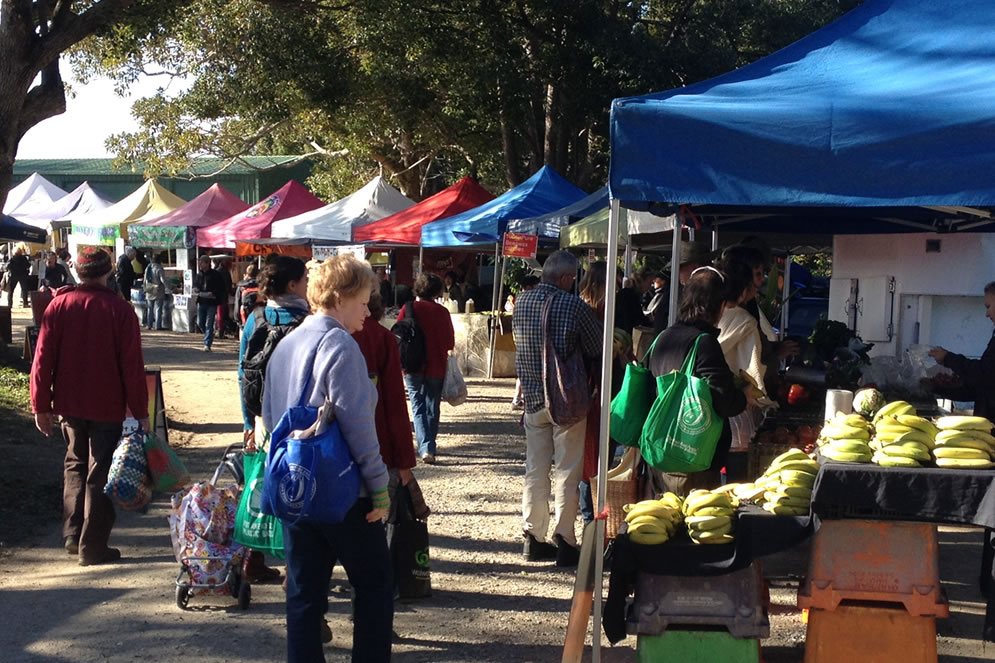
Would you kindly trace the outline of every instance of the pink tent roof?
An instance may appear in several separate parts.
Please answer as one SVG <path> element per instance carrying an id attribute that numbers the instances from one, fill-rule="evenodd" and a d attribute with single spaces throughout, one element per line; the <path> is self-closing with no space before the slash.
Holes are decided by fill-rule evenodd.
<path id="1" fill-rule="evenodd" d="M 494 199 L 495 197 L 470 177 L 464 177 L 456 183 L 413 206 L 370 224 L 353 229 L 353 240 L 359 242 L 375 242 L 417 245 L 421 242 L 421 229 L 425 224 L 452 216 L 477 207 Z"/>
<path id="2" fill-rule="evenodd" d="M 248 204 L 227 190 L 219 184 L 215 183 L 205 191 L 184 205 L 159 217 L 150 220 L 139 222 L 132 225 L 151 226 L 169 226 L 200 227 L 209 226 L 244 211 L 248 208 Z"/>
<path id="3" fill-rule="evenodd" d="M 212 225 L 197 230 L 197 245 L 202 247 L 234 249 L 236 241 L 266 238 L 270 237 L 270 225 L 280 219 L 294 216 L 320 207 L 325 204 L 296 181 L 290 180 L 281 188 L 260 202 L 246 210 Z"/>

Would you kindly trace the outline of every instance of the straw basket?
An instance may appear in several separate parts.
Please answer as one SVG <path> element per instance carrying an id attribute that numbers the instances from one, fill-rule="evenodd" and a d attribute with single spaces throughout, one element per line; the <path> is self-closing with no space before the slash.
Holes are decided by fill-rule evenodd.
<path id="1" fill-rule="evenodd" d="M 626 453 L 617 467 L 611 470 L 606 483 L 605 505 L 609 508 L 606 524 L 606 537 L 611 539 L 616 537 L 619 529 L 625 518 L 623 506 L 637 501 L 638 481 L 636 469 L 640 458 L 638 449 L 632 447 Z M 591 477 L 592 499 L 597 505 L 597 477 Z"/>

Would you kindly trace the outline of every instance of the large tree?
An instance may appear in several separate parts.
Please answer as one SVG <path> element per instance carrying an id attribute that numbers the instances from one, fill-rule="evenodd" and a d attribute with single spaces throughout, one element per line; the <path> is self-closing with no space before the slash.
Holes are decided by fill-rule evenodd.
<path id="1" fill-rule="evenodd" d="M 611 98 L 679 86 L 722 73 L 770 53 L 832 20 L 860 0 L 652 0 L 634 3 L 617 0 L 315 0 L 274 0 L 262 6 L 249 0 L 200 0 L 176 12 L 168 30 L 108 33 L 85 42 L 76 50 L 78 72 L 110 74 L 126 83 L 153 64 L 189 79 L 189 88 L 171 97 L 162 94 L 134 104 L 141 130 L 116 136 L 110 143 L 124 161 L 144 163 L 151 174 L 183 169 L 194 155 L 209 154 L 235 161 L 248 154 L 275 152 L 308 155 L 319 164 L 309 184 L 329 199 L 346 193 L 375 171 L 385 173 L 414 200 L 431 194 L 461 174 L 473 174 L 496 188 L 517 184 L 545 163 L 588 189 L 604 181 L 607 167 L 608 109 Z"/>
<path id="2" fill-rule="evenodd" d="M 46 119 L 64 112 L 66 107 L 65 88 L 58 68 L 62 54 L 91 36 L 131 17 L 146 23 L 149 18 L 159 16 L 185 0 L 0 0 L 0 206 L 5 201 L 11 182 L 13 165 L 19 141 L 29 129 Z"/>

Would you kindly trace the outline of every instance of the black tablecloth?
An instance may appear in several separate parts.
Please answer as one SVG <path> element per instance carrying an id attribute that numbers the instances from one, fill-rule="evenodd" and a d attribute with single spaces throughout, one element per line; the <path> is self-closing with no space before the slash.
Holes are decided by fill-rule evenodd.
<path id="1" fill-rule="evenodd" d="M 934 522 L 938 523 L 979 525 L 986 528 L 980 578 L 981 588 L 988 598 L 983 637 L 986 641 L 995 642 L 995 538 L 992 531 L 995 527 L 995 470 L 979 470 L 932 468 L 887 468 L 869 464 L 850 464 L 823 461 L 814 485 L 811 507 L 816 519 L 859 518 Z"/>
<path id="2" fill-rule="evenodd" d="M 815 481 L 812 498 L 812 510 L 820 519 L 853 518 L 906 520 L 958 524 L 972 524 L 995 529 L 995 471 L 933 468 L 888 468 L 870 464 L 855 464 L 824 462 Z"/>
<path id="3" fill-rule="evenodd" d="M 756 506 L 745 506 L 736 511 L 735 540 L 727 544 L 694 544 L 684 531 L 664 544 L 650 546 L 634 544 L 626 534 L 620 534 L 613 544 L 609 590 L 603 617 L 603 627 L 610 642 L 615 643 L 625 637 L 625 607 L 627 597 L 633 592 L 638 572 L 662 575 L 718 575 L 746 568 L 756 559 L 791 548 L 811 536 L 815 530 L 812 517 L 775 516 Z"/>

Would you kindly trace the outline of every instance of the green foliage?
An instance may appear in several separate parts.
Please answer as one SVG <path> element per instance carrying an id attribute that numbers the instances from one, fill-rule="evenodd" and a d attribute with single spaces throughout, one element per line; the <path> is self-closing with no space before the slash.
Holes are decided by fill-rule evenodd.
<path id="1" fill-rule="evenodd" d="M 517 295 L 521 287 L 522 279 L 527 276 L 533 273 L 532 269 L 524 259 L 518 258 L 508 258 L 505 270 L 505 278 L 503 284 L 505 287 L 506 292 Z"/>
<path id="2" fill-rule="evenodd" d="M 792 256 L 793 262 L 803 266 L 811 272 L 813 276 L 828 278 L 832 276 L 832 254 L 828 252 L 820 252 L 806 255 L 798 255 Z"/>
<path id="3" fill-rule="evenodd" d="M 125 85 L 151 65 L 188 77 L 189 88 L 135 104 L 140 131 L 116 135 L 109 144 L 125 162 L 147 162 L 150 175 L 178 170 L 200 153 L 227 157 L 266 152 L 308 154 L 319 162 L 311 183 L 329 199 L 382 171 L 411 198 L 421 199 L 468 173 L 497 191 L 519 182 L 546 163 L 585 189 L 605 181 L 608 163 L 608 112 L 610 99 L 680 86 L 734 69 L 792 42 L 858 4 L 858 0 L 672 0 L 621 4 L 604 0 L 524 0 L 507 3 L 457 3 L 450 0 L 378 0 L 338 4 L 297 1 L 201 0 L 191 4 L 166 2 L 148 23 L 123 26 L 96 37 L 74 53 L 77 74 L 110 73 Z"/>

